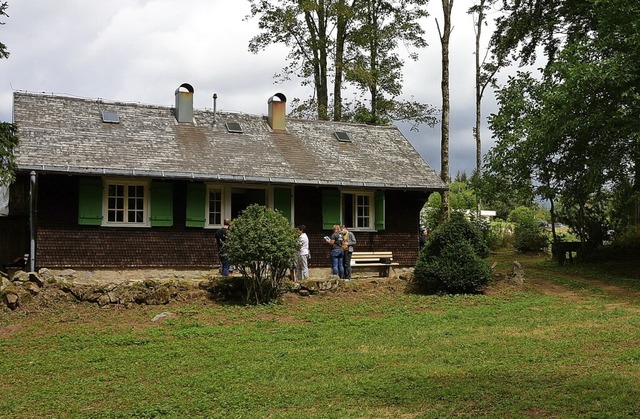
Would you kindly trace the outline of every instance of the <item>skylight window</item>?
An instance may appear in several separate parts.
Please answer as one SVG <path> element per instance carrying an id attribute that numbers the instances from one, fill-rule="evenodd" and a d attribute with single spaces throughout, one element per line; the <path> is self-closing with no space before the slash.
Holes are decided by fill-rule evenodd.
<path id="1" fill-rule="evenodd" d="M 101 112 L 102 120 L 104 123 L 110 123 L 117 124 L 120 122 L 118 113 L 113 111 L 103 111 Z"/>
<path id="2" fill-rule="evenodd" d="M 229 133 L 243 133 L 243 130 L 241 125 L 237 122 L 226 122 L 225 125 Z"/>
<path id="3" fill-rule="evenodd" d="M 336 137 L 339 141 L 344 142 L 352 142 L 352 141 L 347 132 L 340 131 L 336 131 L 335 134 Z"/>

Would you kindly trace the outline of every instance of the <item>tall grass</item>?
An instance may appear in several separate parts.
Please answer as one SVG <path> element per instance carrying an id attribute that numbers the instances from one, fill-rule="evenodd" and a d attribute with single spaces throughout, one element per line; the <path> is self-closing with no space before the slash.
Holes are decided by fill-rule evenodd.
<path id="1" fill-rule="evenodd" d="M 519 261 L 537 277 L 560 285 L 562 292 L 547 293 L 532 280 L 522 288 L 501 284 L 499 292 L 469 296 L 433 296 L 380 292 L 349 283 L 350 292 L 288 301 L 281 305 L 250 307 L 217 305 L 212 303 L 116 310 L 99 309 L 83 305 L 33 315 L 3 314 L 0 320 L 0 362 L 3 378 L 0 382 L 0 416 L 16 418 L 47 417 L 286 417 L 290 418 L 317 417 L 636 417 L 640 415 L 640 300 L 617 296 L 589 282 L 587 277 L 545 263 L 542 259 L 524 260 L 518 255 Z M 171 311 L 177 315 L 157 324 L 149 320 L 160 311 Z M 498 266 L 508 266 L 511 255 L 501 255 Z"/>

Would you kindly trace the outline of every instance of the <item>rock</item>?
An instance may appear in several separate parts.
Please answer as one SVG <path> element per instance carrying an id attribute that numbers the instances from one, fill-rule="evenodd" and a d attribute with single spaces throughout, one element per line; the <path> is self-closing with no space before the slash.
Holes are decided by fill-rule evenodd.
<path id="1" fill-rule="evenodd" d="M 522 285 L 524 282 L 524 273 L 521 265 L 518 261 L 514 261 L 513 264 L 513 269 L 512 273 L 508 276 L 508 280 L 513 283 L 518 285 Z"/>
<path id="2" fill-rule="evenodd" d="M 30 282 L 28 282 L 23 285 L 24 289 L 28 291 L 31 295 L 36 295 L 40 293 L 40 288 L 36 283 Z"/>
<path id="3" fill-rule="evenodd" d="M 43 280 L 38 273 L 34 272 L 30 272 L 29 275 L 29 280 L 30 282 L 35 284 L 39 287 L 43 287 L 44 286 L 44 282 Z"/>
<path id="4" fill-rule="evenodd" d="M 157 321 L 166 319 L 167 318 L 174 317 L 175 315 L 174 313 L 168 312 L 163 312 L 153 317 L 151 321 L 153 322 L 157 322 Z"/>
<path id="5" fill-rule="evenodd" d="M 38 271 L 40 276 L 45 282 L 49 284 L 57 282 L 56 281 L 55 277 L 53 274 L 48 268 L 43 268 Z"/>
<path id="6" fill-rule="evenodd" d="M 5 293 L 4 295 L 4 299 L 7 306 L 9 309 L 14 310 L 18 307 L 19 303 L 19 296 L 16 294 L 9 292 L 11 293 Z"/>
<path id="7" fill-rule="evenodd" d="M 29 280 L 29 273 L 25 272 L 26 271 L 19 270 L 14 273 L 12 277 L 12 281 L 15 282 L 28 282 Z"/>
<path id="8" fill-rule="evenodd" d="M 97 300 L 97 304 L 101 307 L 108 305 L 111 302 L 109 296 L 105 294 L 102 294 Z"/>
<path id="9" fill-rule="evenodd" d="M 112 304 L 115 304 L 119 302 L 119 299 L 116 293 L 112 291 L 108 292 L 107 292 L 106 296 L 109 298 L 109 302 Z"/>
<path id="10" fill-rule="evenodd" d="M 309 290 L 304 289 L 300 289 L 299 291 L 298 289 L 298 294 L 301 296 L 309 296 L 310 294 Z"/>

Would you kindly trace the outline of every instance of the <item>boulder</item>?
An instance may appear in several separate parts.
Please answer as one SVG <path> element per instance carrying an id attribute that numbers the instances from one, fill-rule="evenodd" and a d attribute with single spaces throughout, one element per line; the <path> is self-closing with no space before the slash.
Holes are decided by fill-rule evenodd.
<path id="1" fill-rule="evenodd" d="M 35 284 L 39 287 L 43 287 L 45 283 L 43 279 L 38 273 L 34 272 L 30 272 L 29 275 L 29 280 L 30 282 Z"/>
<path id="2" fill-rule="evenodd" d="M 11 279 L 13 283 L 17 282 L 21 282 L 23 283 L 25 282 L 29 282 L 29 273 L 28 273 L 24 271 L 20 270 L 15 272 L 14 273 Z"/>
<path id="3" fill-rule="evenodd" d="M 16 293 L 12 292 L 4 292 L 3 297 L 4 301 L 8 308 L 12 309 L 10 310 L 15 310 L 19 305 L 19 297 Z"/>
<path id="4" fill-rule="evenodd" d="M 26 282 L 28 283 L 24 283 L 23 288 L 28 291 L 31 295 L 36 295 L 40 293 L 40 289 L 41 289 L 36 283 L 30 282 Z"/>

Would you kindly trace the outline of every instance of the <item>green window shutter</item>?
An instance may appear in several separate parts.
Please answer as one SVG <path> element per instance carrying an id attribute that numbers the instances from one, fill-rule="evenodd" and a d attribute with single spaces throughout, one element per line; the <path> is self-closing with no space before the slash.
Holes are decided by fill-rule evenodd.
<path id="1" fill-rule="evenodd" d="M 324 189 L 322 192 L 322 207 L 323 229 L 327 230 L 331 230 L 335 224 L 340 224 L 340 191 L 336 189 Z"/>
<path id="2" fill-rule="evenodd" d="M 282 213 L 290 222 L 292 221 L 291 204 L 291 188 L 274 188 L 274 209 Z"/>
<path id="3" fill-rule="evenodd" d="M 380 231 L 385 229 L 385 196 L 384 191 L 376 191 L 374 199 L 375 199 L 375 228 Z"/>
<path id="4" fill-rule="evenodd" d="M 103 183 L 101 178 L 81 178 L 79 181 L 79 195 L 78 218 L 78 224 L 83 225 L 102 225 L 102 210 L 103 188 Z"/>
<path id="5" fill-rule="evenodd" d="M 205 209 L 206 199 L 206 189 L 204 184 L 200 183 L 189 183 L 187 186 L 187 200 L 186 223 L 186 227 L 204 227 L 206 219 Z"/>
<path id="6" fill-rule="evenodd" d="M 173 225 L 173 184 L 169 182 L 153 181 L 151 185 L 150 195 L 151 197 L 151 208 L 150 223 L 152 227 L 169 227 Z"/>

